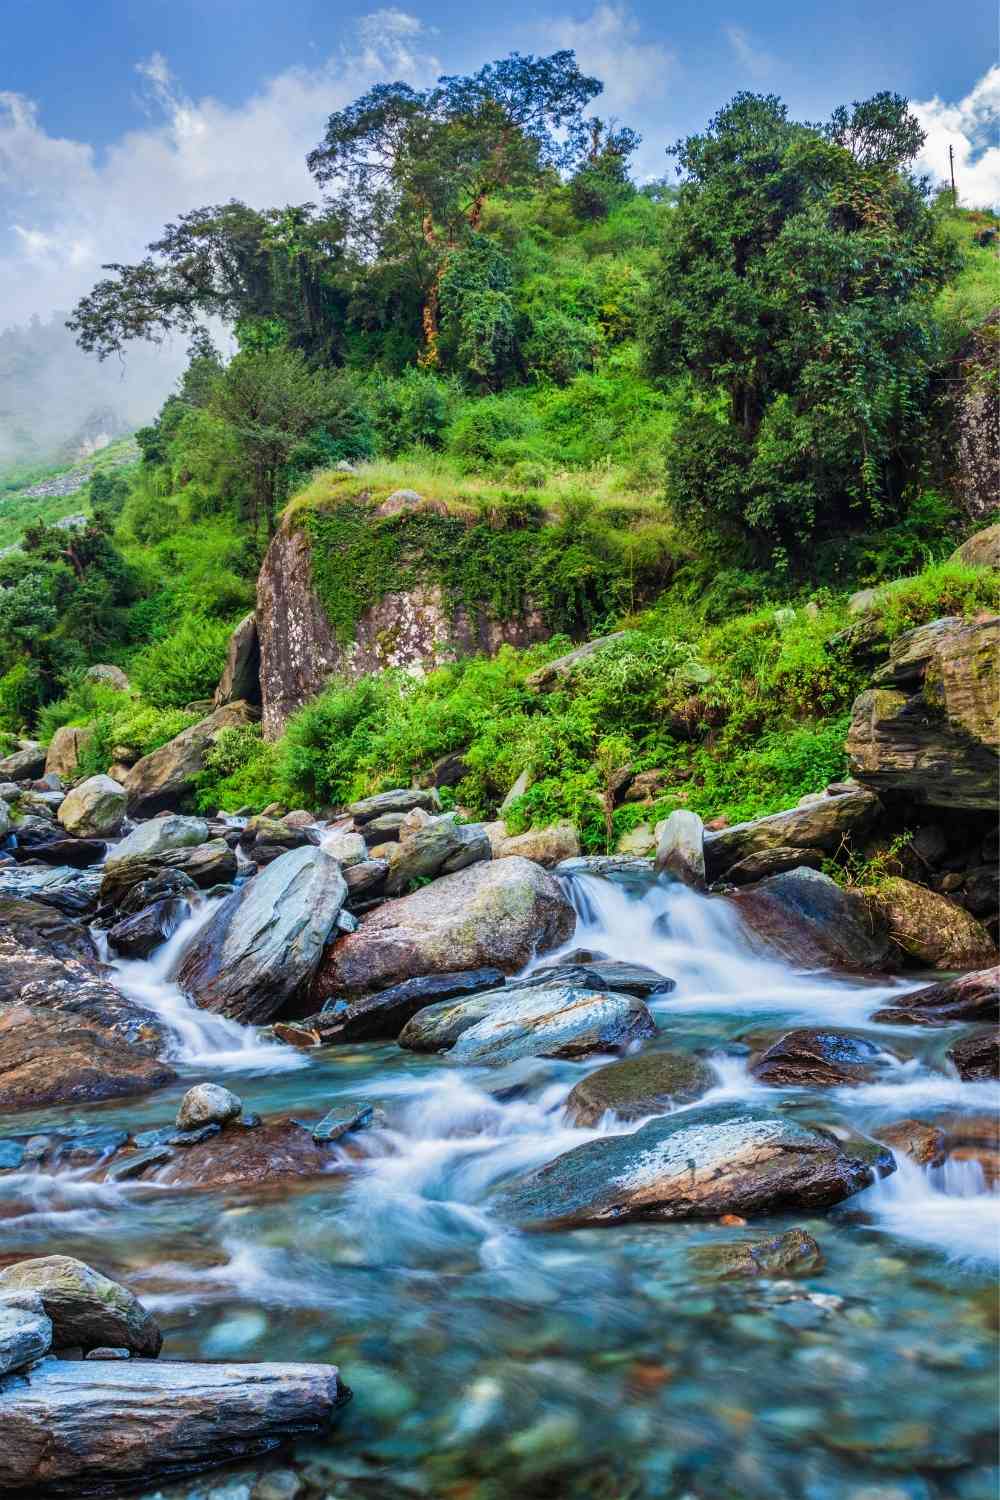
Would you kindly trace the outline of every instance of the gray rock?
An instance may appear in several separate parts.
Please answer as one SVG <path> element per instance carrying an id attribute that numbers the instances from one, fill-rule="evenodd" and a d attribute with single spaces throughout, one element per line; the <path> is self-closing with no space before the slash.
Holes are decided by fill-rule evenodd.
<path id="1" fill-rule="evenodd" d="M 823 873 L 802 867 L 743 888 L 729 898 L 746 926 L 759 940 L 764 949 L 775 952 L 797 966 L 813 969 L 831 968 L 857 972 L 876 972 L 890 967 L 892 948 L 886 929 L 873 921 L 867 904 L 860 894 L 843 888 Z"/>
<path id="2" fill-rule="evenodd" d="M 432 1003 L 491 990 L 503 985 L 505 976 L 498 968 L 486 968 L 462 973 L 417 977 L 383 992 L 354 1000 L 328 999 L 320 1013 L 309 1017 L 300 1024 L 316 1031 L 324 1044 L 370 1040 L 390 1040 L 397 1037 L 405 1024 L 415 1015 Z"/>
<path id="3" fill-rule="evenodd" d="M 498 1210 L 506 1217 L 526 1227 L 604 1225 L 639 1220 L 709 1219 L 732 1213 L 745 1217 L 804 1207 L 812 1210 L 837 1204 L 895 1168 L 888 1149 L 858 1136 L 839 1141 L 821 1130 L 762 1108 L 727 1104 L 686 1110 L 652 1121 L 632 1134 L 598 1138 L 515 1180 L 498 1198 Z"/>
<path id="4" fill-rule="evenodd" d="M 0 1390 L 0 1426 L 6 1438 L 0 1449 L 0 1490 L 28 1493 L 90 1494 L 123 1484 L 131 1488 L 260 1454 L 298 1433 L 326 1433 L 336 1410 L 350 1397 L 334 1366 L 313 1364 L 260 1364 L 124 1361 L 59 1361 L 49 1358 L 21 1380 L 5 1382 Z"/>
<path id="5" fill-rule="evenodd" d="M 0 935 L 38 954 L 62 960 L 73 959 L 91 968 L 96 968 L 98 960 L 97 950 L 88 928 L 45 902 L 0 896 Z M 0 1002 L 17 1000 L 17 993 L 0 963 Z M 18 974 L 17 984 L 24 983 L 24 975 Z"/>
<path id="6" fill-rule="evenodd" d="M 821 849 L 784 848 L 779 846 L 747 855 L 728 868 L 723 881 L 739 886 L 755 883 L 772 875 L 779 874 L 798 868 L 820 869 L 826 857 Z"/>
<path id="7" fill-rule="evenodd" d="M 533 958 L 557 947 L 572 934 L 576 915 L 556 879 L 531 861 L 513 858 L 500 861 L 483 861 L 442 878 L 399 900 L 387 902 L 364 918 L 357 932 L 345 936 L 328 950 L 319 977 L 317 995 L 351 998 L 391 987 L 413 977 L 491 967 L 514 974 Z"/>
<path id="8" fill-rule="evenodd" d="M 566 1101 L 566 1109 L 575 1124 L 588 1126 L 597 1124 L 607 1111 L 624 1120 L 637 1120 L 649 1115 L 665 1114 L 679 1105 L 692 1102 L 713 1087 L 717 1080 L 712 1068 L 700 1058 L 687 1053 L 650 1051 L 612 1063 L 589 1074 L 573 1087 Z"/>
<path id="9" fill-rule="evenodd" d="M 201 818 L 172 815 L 150 819 L 140 824 L 110 852 L 106 864 L 106 869 L 112 870 L 129 862 L 147 860 L 173 850 L 183 849 L 202 844 L 209 839 L 208 823 Z"/>
<path id="10" fill-rule="evenodd" d="M 170 938 L 191 911 L 188 902 L 180 897 L 168 897 L 154 903 L 142 911 L 116 924 L 108 933 L 108 942 L 114 950 L 125 957 L 143 960 Z"/>
<path id="11" fill-rule="evenodd" d="M 200 888 L 206 890 L 217 884 L 228 884 L 236 877 L 238 870 L 237 856 L 224 839 L 216 838 L 192 848 L 174 849 L 157 857 L 157 862 L 166 870 L 178 871 L 186 875 Z"/>
<path id="12" fill-rule="evenodd" d="M 125 1347 L 102 1347 L 87 1352 L 84 1357 L 87 1360 L 126 1360 L 131 1358 L 131 1352 Z"/>
<path id="13" fill-rule="evenodd" d="M 126 803 L 124 788 L 107 775 L 96 775 L 87 779 L 68 793 L 58 809 L 58 820 L 67 832 L 81 838 L 110 838 L 118 833 L 124 820 Z"/>
<path id="14" fill-rule="evenodd" d="M 155 1321 L 130 1290 L 75 1258 L 61 1254 L 23 1261 L 0 1272 L 0 1291 L 29 1291 L 37 1293 L 52 1324 L 53 1347 L 88 1349 L 108 1344 L 125 1347 L 142 1357 L 155 1358 L 160 1352 L 162 1336 Z"/>
<path id="15" fill-rule="evenodd" d="M 0 901 L 14 899 L 19 901 L 30 900 L 50 907 L 68 916 L 79 917 L 91 912 L 97 907 L 101 880 L 100 872 L 82 875 L 76 870 L 63 867 L 49 868 L 33 865 L 0 867 Z"/>
<path id="16" fill-rule="evenodd" d="M 0 1294 L 0 1377 L 24 1367 L 43 1357 L 51 1349 L 53 1335 L 52 1322 L 45 1310 L 41 1297 L 33 1292 L 14 1292 L 9 1295 Z"/>
<path id="17" fill-rule="evenodd" d="M 164 1164 L 172 1159 L 174 1153 L 166 1143 L 118 1156 L 109 1166 L 104 1175 L 104 1180 L 110 1182 L 131 1180 L 144 1174 L 148 1168 Z"/>
<path id="18" fill-rule="evenodd" d="M 20 781 L 33 779 L 44 775 L 46 752 L 42 745 L 36 742 L 24 742 L 23 747 L 0 760 L 0 780 Z"/>
<path id="19" fill-rule="evenodd" d="M 546 690 L 555 686 L 563 679 L 574 672 L 580 664 L 610 645 L 623 639 L 627 632 L 616 632 L 607 636 L 594 639 L 557 658 L 541 667 L 527 679 L 527 687 L 537 690 Z"/>
<path id="20" fill-rule="evenodd" d="M 191 940 L 180 957 L 176 975 L 183 989 L 202 1007 L 245 1022 L 265 1024 L 297 990 L 310 983 L 348 891 L 338 864 L 317 847 L 310 846 L 286 852 L 224 901 L 209 921 Z M 351 934 L 341 941 L 352 942 L 361 934 Z"/>
<path id="21" fill-rule="evenodd" d="M 508 790 L 499 807 L 498 816 L 502 819 L 511 808 L 515 802 L 523 796 L 531 785 L 531 772 L 525 767 Z"/>
<path id="22" fill-rule="evenodd" d="M 360 833 L 345 829 L 339 829 L 323 838 L 321 846 L 327 854 L 338 862 L 343 870 L 361 865 L 367 861 L 367 846 L 365 838 Z"/>
<path id="23" fill-rule="evenodd" d="M 331 1109 L 321 1120 L 311 1127 L 311 1135 L 313 1140 L 319 1143 L 332 1143 L 357 1130 L 372 1128 L 380 1112 L 373 1103 L 364 1102 L 359 1104 L 349 1104 Z"/>
<path id="24" fill-rule="evenodd" d="M 776 848 L 835 849 L 846 835 L 856 837 L 868 832 L 881 814 L 881 805 L 874 793 L 866 789 L 859 789 L 840 796 L 825 796 L 804 806 L 705 834 L 704 847 L 707 877 L 712 882 L 723 876 L 731 866 L 749 855 Z"/>
<path id="25" fill-rule="evenodd" d="M 495 998 L 486 1015 L 461 1032 L 450 1051 L 449 1060 L 464 1064 L 498 1066 L 525 1056 L 575 1058 L 618 1049 L 655 1034 L 655 1024 L 644 1004 L 630 995 L 554 986 L 550 988 L 494 992 Z"/>
<path id="26" fill-rule="evenodd" d="M 241 700 L 257 705 L 261 703 L 260 664 L 260 649 L 255 617 L 251 612 L 235 627 L 228 644 L 226 661 L 221 678 L 214 695 L 215 707 Z"/>
<path id="27" fill-rule="evenodd" d="M 359 827 L 384 814 L 404 814 L 416 808 L 431 812 L 439 812 L 441 807 L 440 798 L 435 788 L 398 788 L 360 800 L 349 807 L 349 811 Z"/>
<path id="28" fill-rule="evenodd" d="M 571 954 L 560 960 L 540 966 L 529 975 L 516 977 L 508 982 L 508 988 L 512 990 L 541 986 L 568 985 L 578 989 L 611 990 L 644 999 L 666 994 L 676 989 L 675 981 L 643 965 L 631 964 L 618 960 L 582 957 Z"/>
<path id="29" fill-rule="evenodd" d="M 451 861 L 458 859 L 460 868 L 490 856 L 489 839 L 480 831 L 479 838 L 467 839 L 451 816 L 432 819 L 426 826 L 407 832 L 389 852 L 385 889 L 387 896 L 400 896 L 418 879 L 436 876 Z"/>
<path id="30" fill-rule="evenodd" d="M 362 835 L 367 847 L 398 841 L 400 830 L 409 814 L 401 811 L 385 813 L 371 819 L 363 825 Z"/>
<path id="31" fill-rule="evenodd" d="M 99 663 L 91 666 L 84 675 L 86 680 L 96 682 L 121 692 L 127 692 L 130 688 L 129 680 L 124 672 L 118 667 L 112 664 Z"/>
<path id="32" fill-rule="evenodd" d="M 658 873 L 670 874 L 686 885 L 698 890 L 704 890 L 706 885 L 706 871 L 704 845 L 704 823 L 698 815 L 686 809 L 676 809 L 667 818 L 659 837 L 655 859 L 655 867 Z"/>
<path id="33" fill-rule="evenodd" d="M 209 1124 L 224 1125 L 242 1112 L 242 1101 L 237 1095 L 222 1086 L 212 1083 L 203 1083 L 190 1088 L 181 1099 L 176 1118 L 177 1129 L 181 1131 L 192 1131 Z"/>
<path id="34" fill-rule="evenodd" d="M 252 705 L 240 701 L 223 705 L 135 764 L 129 771 L 125 786 L 130 816 L 149 817 L 164 809 L 176 808 L 191 797 L 197 776 L 204 770 L 205 756 L 223 729 L 251 725 L 260 715 Z"/>
<path id="35" fill-rule="evenodd" d="M 423 1053 L 437 1053 L 451 1049 L 461 1035 L 489 1015 L 504 993 L 503 989 L 498 988 L 477 993 L 467 999 L 459 997 L 438 1002 L 420 1009 L 405 1025 L 397 1038 L 399 1046 L 407 1050 Z"/>

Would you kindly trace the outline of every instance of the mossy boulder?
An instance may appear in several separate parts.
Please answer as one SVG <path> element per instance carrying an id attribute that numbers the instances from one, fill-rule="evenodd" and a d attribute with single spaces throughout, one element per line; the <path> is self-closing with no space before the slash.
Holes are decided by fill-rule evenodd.
<path id="1" fill-rule="evenodd" d="M 870 896 L 893 941 L 912 959 L 928 967 L 946 969 L 980 969 L 997 962 L 997 949 L 984 926 L 966 910 L 948 897 L 900 877 L 891 877 L 881 882 Z"/>
<path id="2" fill-rule="evenodd" d="M 596 1125 L 608 1111 L 623 1120 L 635 1120 L 650 1115 L 665 1114 L 678 1105 L 691 1102 L 707 1092 L 716 1083 L 716 1076 L 708 1064 L 692 1054 L 665 1051 L 645 1053 L 612 1063 L 593 1072 L 576 1084 L 566 1100 L 566 1110 L 575 1124 L 585 1126 Z"/>
<path id="3" fill-rule="evenodd" d="M 162 1335 L 155 1321 L 131 1291 L 81 1261 L 67 1255 L 52 1255 L 23 1261 L 0 1272 L 0 1291 L 36 1291 L 52 1324 L 54 1346 L 58 1348 L 80 1348 L 121 1347 L 145 1358 L 156 1358 L 162 1346 Z"/>

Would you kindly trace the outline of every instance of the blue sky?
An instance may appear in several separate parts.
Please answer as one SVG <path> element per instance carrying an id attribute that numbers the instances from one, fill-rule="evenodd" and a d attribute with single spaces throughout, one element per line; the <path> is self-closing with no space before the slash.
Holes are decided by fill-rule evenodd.
<path id="1" fill-rule="evenodd" d="M 638 165 L 644 176 L 663 173 L 665 144 L 696 128 L 740 87 L 778 92 L 799 118 L 824 119 L 835 105 L 888 87 L 911 96 L 930 135 L 923 165 L 940 175 L 954 143 L 967 202 L 993 202 L 1000 191 L 1000 151 L 995 133 L 1000 94 L 993 7 L 980 0 L 960 0 L 945 9 L 923 0 L 848 0 L 821 6 L 705 0 L 699 6 L 618 0 L 541 8 L 525 0 L 489 7 L 458 0 L 403 0 L 396 8 L 297 0 L 252 4 L 232 0 L 6 0 L 0 60 L 0 325 L 68 306 L 94 281 L 103 260 L 133 258 L 166 220 L 191 207 L 237 195 L 259 205 L 315 197 L 302 157 L 322 132 L 325 116 L 381 78 L 402 77 L 419 85 L 443 71 L 465 71 L 511 50 L 542 52 L 573 46 L 584 68 L 605 78 L 606 94 L 598 108 L 640 128 L 645 138 Z"/>

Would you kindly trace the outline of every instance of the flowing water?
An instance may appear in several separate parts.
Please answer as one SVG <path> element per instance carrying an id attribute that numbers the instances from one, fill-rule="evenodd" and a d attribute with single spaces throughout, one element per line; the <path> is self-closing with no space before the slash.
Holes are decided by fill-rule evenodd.
<path id="1" fill-rule="evenodd" d="M 122 1277 L 158 1315 L 173 1357 L 335 1361 L 357 1397 L 329 1439 L 302 1443 L 295 1454 L 316 1495 L 455 1500 L 785 1500 L 990 1500 L 998 1492 L 992 1435 L 995 1399 L 990 1300 L 1000 1238 L 1000 1203 L 972 1158 L 925 1170 L 902 1158 L 898 1172 L 828 1213 L 790 1215 L 731 1231 L 712 1224 L 643 1225 L 528 1235 L 511 1230 L 490 1212 L 496 1184 L 601 1133 L 637 1129 L 607 1120 L 593 1130 L 571 1127 L 562 1107 L 572 1085 L 599 1062 L 522 1061 L 504 1070 L 461 1069 L 384 1044 L 341 1047 L 303 1055 L 191 1008 L 167 976 L 204 907 L 150 963 L 117 963 L 119 985 L 166 1020 L 175 1038 L 180 1084 L 143 1101 L 17 1118 L 18 1131 L 69 1121 L 143 1128 L 168 1122 L 183 1089 L 201 1078 L 222 1078 L 257 1113 L 316 1114 L 338 1101 L 377 1100 L 387 1124 L 359 1138 L 364 1150 L 323 1181 L 267 1193 L 174 1193 L 152 1183 L 95 1184 L 83 1170 L 0 1178 L 4 1253 L 70 1252 Z M 730 906 L 672 885 L 581 876 L 568 883 L 579 919 L 571 944 L 650 966 L 677 979 L 676 990 L 652 1002 L 661 1044 L 709 1057 L 719 1080 L 707 1102 L 766 1098 L 820 1121 L 872 1131 L 893 1119 L 996 1115 L 1000 1085 L 959 1083 L 944 1058 L 960 1029 L 893 1028 L 868 1019 L 900 987 L 800 973 L 754 952 Z M 830 1094 L 762 1088 L 746 1070 L 749 1053 L 793 1024 L 861 1029 L 884 1050 L 874 1082 Z M 826 1267 L 803 1281 L 716 1282 L 696 1269 L 689 1252 L 701 1244 L 797 1225 L 821 1243 Z M 233 1500 L 248 1496 L 246 1470 L 158 1492 Z"/>

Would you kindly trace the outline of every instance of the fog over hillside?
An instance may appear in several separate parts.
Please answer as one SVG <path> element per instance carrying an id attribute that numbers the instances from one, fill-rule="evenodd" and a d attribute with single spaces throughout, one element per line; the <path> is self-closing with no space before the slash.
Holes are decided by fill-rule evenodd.
<path id="1" fill-rule="evenodd" d="M 73 335 L 65 328 L 67 313 L 56 311 L 47 322 L 36 319 L 0 330 L 0 464 L 27 463 L 77 456 L 82 444 L 128 431 L 152 419 L 186 361 L 184 343 L 180 339 L 158 347 L 136 344 L 124 359 L 99 362 L 76 347 Z"/>

